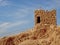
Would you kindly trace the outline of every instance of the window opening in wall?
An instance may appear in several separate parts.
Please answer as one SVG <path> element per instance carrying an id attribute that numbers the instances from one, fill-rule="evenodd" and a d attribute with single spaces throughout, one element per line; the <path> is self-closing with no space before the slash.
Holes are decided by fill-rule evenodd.
<path id="1" fill-rule="evenodd" d="M 40 23 L 40 17 L 37 17 L 37 23 Z"/>

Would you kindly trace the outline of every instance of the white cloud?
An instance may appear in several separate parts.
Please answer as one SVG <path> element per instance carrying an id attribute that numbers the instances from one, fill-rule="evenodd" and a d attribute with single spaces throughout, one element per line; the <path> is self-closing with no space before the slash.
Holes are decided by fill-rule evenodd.
<path id="1" fill-rule="evenodd" d="M 11 23 L 6 27 L 9 28 L 14 27 L 20 25 L 20 26 L 26 24 L 30 22 L 28 21 L 17 21 L 19 22 Z"/>
<path id="2" fill-rule="evenodd" d="M 0 34 L 6 32 L 8 30 L 5 30 L 5 27 L 7 27 L 9 23 L 5 23 L 7 22 L 0 24 Z"/>
<path id="3" fill-rule="evenodd" d="M 5 33 L 9 31 L 8 29 L 11 28 L 15 27 L 16 25 L 16 27 L 19 26 L 29 23 L 29 21 L 20 21 L 12 23 L 7 22 L 0 24 L 0 34 L 1 34 Z"/>
<path id="4" fill-rule="evenodd" d="M 6 27 L 9 23 L 2 23 L 4 24 L 0 24 L 0 29 L 2 27 Z"/>

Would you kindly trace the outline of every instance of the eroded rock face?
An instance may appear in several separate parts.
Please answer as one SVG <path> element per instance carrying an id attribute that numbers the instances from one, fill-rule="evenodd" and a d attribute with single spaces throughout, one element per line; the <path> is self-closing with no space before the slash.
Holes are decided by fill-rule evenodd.
<path id="1" fill-rule="evenodd" d="M 5 45 L 15 45 L 13 40 L 15 39 L 11 37 L 10 36 L 7 40 Z"/>
<path id="2" fill-rule="evenodd" d="M 20 44 L 18 45 L 39 45 L 38 42 L 39 41 L 33 40 L 28 40 L 24 41 Z"/>
<path id="3" fill-rule="evenodd" d="M 33 30 L 35 29 L 28 31 L 24 32 L 15 36 L 7 37 L 1 38 L 0 41 L 0 45 L 60 45 L 60 27 L 54 27 L 54 24 L 53 27 L 51 25 L 49 29 L 43 28 L 39 30 Z"/>

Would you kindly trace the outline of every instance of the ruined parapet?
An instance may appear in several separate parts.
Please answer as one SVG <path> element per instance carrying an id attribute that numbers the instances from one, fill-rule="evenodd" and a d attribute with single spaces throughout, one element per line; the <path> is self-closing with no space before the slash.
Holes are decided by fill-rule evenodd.
<path id="1" fill-rule="evenodd" d="M 56 21 L 57 23 L 56 18 L 56 10 L 55 9 L 53 10 L 49 10 L 51 11 L 45 10 L 47 11 L 40 9 L 42 10 L 36 10 L 35 13 L 35 27 L 39 29 L 42 27 L 46 24 L 49 26 L 52 24 L 55 25 L 57 25 Z"/>

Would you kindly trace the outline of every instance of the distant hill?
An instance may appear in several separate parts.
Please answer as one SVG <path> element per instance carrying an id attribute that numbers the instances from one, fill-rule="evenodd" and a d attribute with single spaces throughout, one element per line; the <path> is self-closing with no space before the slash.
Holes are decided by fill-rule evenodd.
<path id="1" fill-rule="evenodd" d="M 43 28 L 39 30 L 32 29 L 28 31 L 23 32 L 14 36 L 11 36 L 0 38 L 0 45 L 60 45 L 60 27 L 52 25 L 50 25 L 50 27 L 48 29 L 46 28 L 41 27 Z"/>

